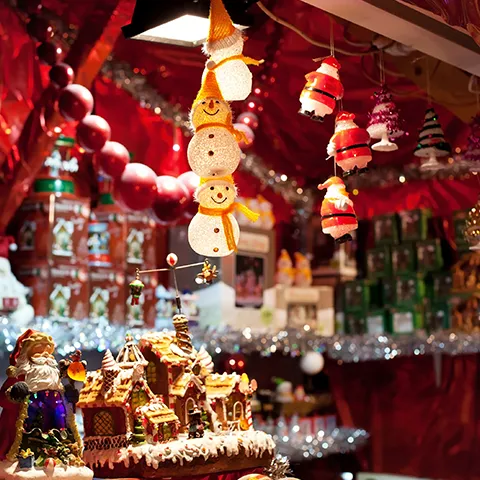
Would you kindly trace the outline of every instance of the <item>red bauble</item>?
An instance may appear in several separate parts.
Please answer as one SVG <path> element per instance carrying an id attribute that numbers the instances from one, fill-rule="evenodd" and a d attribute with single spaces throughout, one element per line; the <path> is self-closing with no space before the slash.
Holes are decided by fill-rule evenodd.
<path id="1" fill-rule="evenodd" d="M 41 0 L 17 0 L 17 7 L 27 13 L 31 14 L 38 13 L 42 8 L 42 4 Z"/>
<path id="2" fill-rule="evenodd" d="M 58 63 L 51 68 L 49 74 L 50 81 L 58 88 L 63 88 L 67 86 L 73 82 L 74 76 L 74 72 L 72 68 L 68 65 L 64 63 Z"/>
<path id="3" fill-rule="evenodd" d="M 129 151 L 121 144 L 114 141 L 107 141 L 102 149 L 98 152 L 96 156 L 99 166 L 103 173 L 114 179 L 120 177 L 130 160 Z"/>
<path id="4" fill-rule="evenodd" d="M 188 191 L 181 181 L 174 177 L 170 176 L 158 176 L 156 181 L 157 185 L 157 193 L 150 212 L 153 219 L 160 225 L 166 225 L 174 223 L 179 220 L 182 216 L 188 203 Z"/>
<path id="5" fill-rule="evenodd" d="M 240 114 L 237 118 L 237 122 L 245 124 L 253 130 L 255 130 L 259 125 L 259 121 L 258 117 L 255 113 L 246 111 Z"/>
<path id="6" fill-rule="evenodd" d="M 92 94 L 86 87 L 77 84 L 73 84 L 67 86 L 61 91 L 58 102 L 59 111 L 64 118 L 68 121 L 79 121 L 81 120 L 92 112 L 94 104 L 94 100 Z"/>
<path id="7" fill-rule="evenodd" d="M 47 42 L 45 42 L 40 44 L 37 48 L 36 52 L 39 59 L 42 63 L 49 65 L 53 65 L 57 63 L 60 55 L 62 54 L 62 49 L 54 44 Z"/>
<path id="8" fill-rule="evenodd" d="M 154 171 L 146 165 L 138 163 L 128 163 L 121 176 L 115 181 L 114 195 L 121 205 L 133 211 L 139 211 L 147 209 L 151 207 L 156 198 L 157 188 L 156 181 L 157 177 Z"/>
<path id="9" fill-rule="evenodd" d="M 105 146 L 106 142 L 110 139 L 111 131 L 110 127 L 107 121 L 101 117 L 96 115 L 90 115 L 81 120 L 77 127 L 77 140 L 79 145 L 87 152 L 96 152 L 101 150 Z"/>
<path id="10" fill-rule="evenodd" d="M 26 28 L 29 35 L 34 39 L 39 42 L 45 42 L 53 37 L 54 33 L 53 27 L 48 21 L 41 17 L 35 15 L 30 18 L 29 22 Z"/>
<path id="11" fill-rule="evenodd" d="M 194 199 L 194 194 L 200 182 L 200 178 L 197 174 L 192 171 L 188 171 L 180 175 L 178 179 L 184 186 L 188 192 L 187 202 L 184 213 L 184 218 L 191 219 L 198 211 L 198 205 Z"/>
<path id="12" fill-rule="evenodd" d="M 243 150 L 244 150 L 252 146 L 253 143 L 255 138 L 255 135 L 253 131 L 247 124 L 243 123 L 235 123 L 234 126 L 235 129 L 244 133 L 246 137 L 247 141 L 243 141 L 243 140 L 239 143 L 239 147 Z"/>

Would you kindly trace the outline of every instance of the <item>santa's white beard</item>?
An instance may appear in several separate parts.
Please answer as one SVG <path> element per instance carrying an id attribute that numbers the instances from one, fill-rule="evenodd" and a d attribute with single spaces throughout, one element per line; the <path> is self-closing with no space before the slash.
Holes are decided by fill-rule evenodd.
<path id="1" fill-rule="evenodd" d="M 27 356 L 26 358 L 20 358 L 17 364 L 17 369 L 18 375 L 25 375 L 25 382 L 27 383 L 29 390 L 33 393 L 48 390 L 58 391 L 62 392 L 64 389 L 61 383 L 58 365 L 55 359 L 46 357 L 32 358 L 30 361 Z"/>

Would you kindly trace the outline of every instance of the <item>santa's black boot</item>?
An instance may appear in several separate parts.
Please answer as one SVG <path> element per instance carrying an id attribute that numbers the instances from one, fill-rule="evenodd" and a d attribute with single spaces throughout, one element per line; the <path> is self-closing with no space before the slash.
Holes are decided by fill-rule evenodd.
<path id="1" fill-rule="evenodd" d="M 354 175 L 356 172 L 356 168 L 353 169 L 349 171 L 344 171 L 342 175 L 344 178 L 347 177 Z"/>
<path id="2" fill-rule="evenodd" d="M 307 111 L 302 108 L 297 112 L 301 115 L 305 116 L 309 118 L 311 118 L 314 113 L 314 111 Z"/>
<path id="3" fill-rule="evenodd" d="M 369 168 L 365 167 L 366 168 L 358 169 L 357 173 L 359 174 L 363 174 L 368 172 L 369 170 Z"/>
<path id="4" fill-rule="evenodd" d="M 322 123 L 324 121 L 324 117 L 322 116 L 312 115 L 311 118 L 312 121 L 318 122 Z"/>
<path id="5" fill-rule="evenodd" d="M 350 234 L 346 234 L 341 237 L 335 240 L 335 241 L 337 244 L 341 244 L 345 243 L 349 241 L 352 241 L 352 237 Z"/>

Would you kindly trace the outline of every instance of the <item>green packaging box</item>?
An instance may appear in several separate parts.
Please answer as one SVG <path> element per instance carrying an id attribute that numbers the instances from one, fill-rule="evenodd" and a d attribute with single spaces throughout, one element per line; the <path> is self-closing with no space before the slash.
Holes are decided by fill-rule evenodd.
<path id="1" fill-rule="evenodd" d="M 401 238 L 402 242 L 406 242 L 426 240 L 428 235 L 428 220 L 431 216 L 431 211 L 427 209 L 418 209 L 399 212 L 399 215 L 401 227 Z"/>
<path id="2" fill-rule="evenodd" d="M 376 246 L 385 245 L 394 245 L 398 244 L 399 240 L 398 218 L 396 214 L 386 214 L 388 215 L 374 216 L 373 219 L 374 240 Z"/>
<path id="3" fill-rule="evenodd" d="M 392 271 L 391 256 L 391 252 L 389 247 L 379 247 L 367 250 L 367 263 L 368 277 L 371 279 L 376 279 L 388 277 L 390 276 Z"/>
<path id="4" fill-rule="evenodd" d="M 406 274 L 414 272 L 416 269 L 416 251 L 413 244 L 406 243 L 392 247 L 392 269 L 394 273 L 399 274 Z"/>

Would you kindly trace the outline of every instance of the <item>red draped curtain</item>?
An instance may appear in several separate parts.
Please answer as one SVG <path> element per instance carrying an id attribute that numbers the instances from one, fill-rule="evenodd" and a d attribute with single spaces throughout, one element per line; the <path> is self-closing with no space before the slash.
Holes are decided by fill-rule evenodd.
<path id="1" fill-rule="evenodd" d="M 365 469 L 379 473 L 391 473 L 415 476 L 423 478 L 435 478 L 453 480 L 480 480 L 480 355 L 442 356 L 441 381 L 438 386 L 435 380 L 434 361 L 432 356 L 416 357 L 401 357 L 395 360 L 366 362 L 340 365 L 334 362 L 327 363 L 327 368 L 340 419 L 344 425 L 365 428 L 371 435 L 370 448 L 363 452 Z"/>

